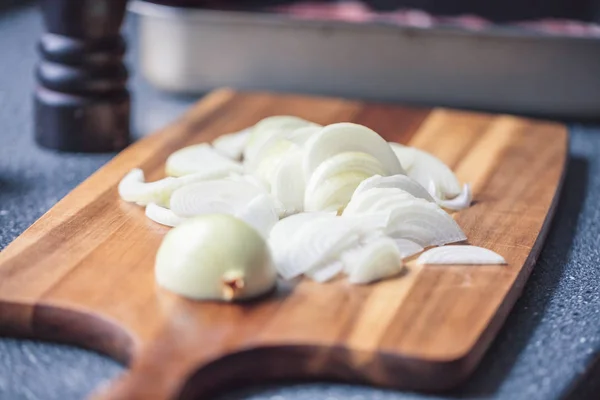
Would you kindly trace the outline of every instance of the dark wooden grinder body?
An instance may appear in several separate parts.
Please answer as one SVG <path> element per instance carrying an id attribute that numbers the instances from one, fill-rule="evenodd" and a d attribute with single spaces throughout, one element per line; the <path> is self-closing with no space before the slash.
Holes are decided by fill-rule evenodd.
<path id="1" fill-rule="evenodd" d="M 36 69 L 37 87 L 35 93 L 35 137 L 38 144 L 44 147 L 65 151 L 86 152 L 99 152 L 120 150 L 129 143 L 130 96 L 126 86 L 128 73 L 123 63 L 123 56 L 125 52 L 125 42 L 119 32 L 124 17 L 127 0 L 43 0 L 41 4 L 47 32 L 42 35 L 39 44 L 39 50 L 42 58 Z"/>

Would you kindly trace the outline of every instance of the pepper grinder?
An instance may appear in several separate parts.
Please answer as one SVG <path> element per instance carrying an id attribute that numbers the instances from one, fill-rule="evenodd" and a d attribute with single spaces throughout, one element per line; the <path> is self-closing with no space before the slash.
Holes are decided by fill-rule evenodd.
<path id="1" fill-rule="evenodd" d="M 80 152 L 103 152 L 120 150 L 129 143 L 130 96 L 126 86 L 128 74 L 123 62 L 126 47 L 124 39 L 119 32 L 125 13 L 127 0 L 42 0 L 41 4 L 46 30 L 39 42 L 41 59 L 36 69 L 37 87 L 35 91 L 35 137 L 38 144 L 44 147 L 63 151 Z"/>

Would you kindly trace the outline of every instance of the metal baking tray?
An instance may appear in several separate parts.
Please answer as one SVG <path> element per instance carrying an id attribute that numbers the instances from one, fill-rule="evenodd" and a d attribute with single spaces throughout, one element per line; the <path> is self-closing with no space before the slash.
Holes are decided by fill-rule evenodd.
<path id="1" fill-rule="evenodd" d="M 193 93 L 205 92 L 217 87 L 228 86 L 240 89 L 256 89 L 317 94 L 427 105 L 445 106 L 567 118 L 600 118 L 600 39 L 549 35 L 512 28 L 499 27 L 476 32 L 453 28 L 417 28 L 390 25 L 296 19 L 278 14 L 219 11 L 158 5 L 137 0 L 129 8 L 140 17 L 138 23 L 142 74 L 154 85 L 166 91 Z"/>

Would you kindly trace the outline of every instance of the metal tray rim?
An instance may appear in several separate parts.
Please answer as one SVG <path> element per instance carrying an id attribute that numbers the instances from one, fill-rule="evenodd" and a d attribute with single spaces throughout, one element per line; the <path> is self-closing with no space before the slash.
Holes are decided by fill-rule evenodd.
<path id="1" fill-rule="evenodd" d="M 164 19 L 175 18 L 192 22 L 199 22 L 218 25 L 228 24 L 264 25 L 266 24 L 283 28 L 338 29 L 379 31 L 386 32 L 401 32 L 406 34 L 451 35 L 457 36 L 497 38 L 515 38 L 536 41 L 560 41 L 568 43 L 577 42 L 588 42 L 600 45 L 600 39 L 591 37 L 584 37 L 564 35 L 551 35 L 518 27 L 496 26 L 482 30 L 468 30 L 453 26 L 419 27 L 397 25 L 383 22 L 361 23 L 333 20 L 314 20 L 295 18 L 273 13 L 258 13 L 242 11 L 225 11 L 161 5 L 140 0 L 134 0 L 128 7 L 131 12 L 147 17 L 160 18 Z"/>

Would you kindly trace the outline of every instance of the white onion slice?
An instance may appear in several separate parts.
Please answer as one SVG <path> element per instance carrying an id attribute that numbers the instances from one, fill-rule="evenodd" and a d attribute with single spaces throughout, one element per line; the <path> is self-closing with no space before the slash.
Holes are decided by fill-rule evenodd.
<path id="1" fill-rule="evenodd" d="M 382 237 L 372 241 L 349 253 L 344 254 L 341 258 L 347 272 L 349 282 L 355 284 L 364 284 L 368 283 L 396 275 L 403 270 L 402 257 L 396 246 L 395 242 L 391 239 L 386 237 Z"/>
<path id="2" fill-rule="evenodd" d="M 409 167 L 406 168 L 406 174 L 428 189 L 430 188 L 430 181 L 434 182 L 433 190 L 430 190 L 430 194 L 435 198 L 446 199 L 453 198 L 459 195 L 462 189 L 460 184 L 457 178 L 450 168 L 440 160 L 431 154 L 416 148 L 404 146 L 394 146 L 394 151 L 400 160 L 410 160 Z"/>
<path id="3" fill-rule="evenodd" d="M 444 211 L 435 204 L 424 200 L 415 198 L 411 201 L 407 201 L 400 203 L 391 211 L 389 223 L 385 232 L 394 238 L 408 239 L 423 247 L 442 245 L 466 240 L 466 236 L 455 221 Z"/>
<path id="4" fill-rule="evenodd" d="M 202 172 L 188 175 L 176 178 L 174 177 L 169 177 L 153 182 L 145 182 L 144 172 L 137 168 L 130 171 L 120 182 L 118 186 L 118 191 L 121 198 L 128 202 L 134 202 L 140 205 L 146 205 L 150 203 L 155 203 L 158 205 L 168 207 L 172 193 L 178 189 L 187 185 L 194 183 L 213 179 L 213 172 L 206 173 Z"/>
<path id="5" fill-rule="evenodd" d="M 303 211 L 304 207 L 304 201 L 305 185 L 304 176 L 302 170 L 302 152 L 290 152 L 279 164 L 272 176 L 271 187 L 271 194 L 281 202 L 283 208 L 282 213 L 285 215 L 291 215 Z"/>
<path id="6" fill-rule="evenodd" d="M 293 245 L 295 239 L 306 225 L 319 220 L 336 220 L 335 214 L 320 212 L 322 213 L 301 213 L 293 215 L 277 222 L 270 232 L 268 241 L 271 251 L 274 263 L 277 268 L 279 273 L 286 279 L 290 279 L 303 273 L 308 269 L 300 265 L 296 264 L 288 267 L 287 259 L 289 250 Z"/>
<path id="7" fill-rule="evenodd" d="M 344 209 L 356 188 L 364 179 L 368 178 L 369 175 L 357 172 L 349 172 L 336 175 L 330 178 L 325 181 L 313 191 L 306 190 L 304 200 L 304 209 L 307 211 L 334 211 L 339 212 Z"/>
<path id="8" fill-rule="evenodd" d="M 241 219 L 257 230 L 264 238 L 268 237 L 270 231 L 277 222 L 279 220 L 274 201 L 270 195 L 266 194 L 260 194 L 250 201 L 246 207 L 236 213 L 235 216 Z"/>
<path id="9" fill-rule="evenodd" d="M 354 195 L 344 210 L 343 215 L 351 215 L 378 212 L 388 212 L 395 208 L 400 203 L 414 199 L 415 197 L 401 189 L 393 188 L 373 188 Z"/>
<path id="10" fill-rule="evenodd" d="M 241 164 L 226 157 L 218 152 L 207 143 L 203 143 L 183 148 L 171 154 L 166 160 L 166 175 L 178 177 L 195 173 L 213 173 L 213 178 L 218 178 L 223 177 L 233 172 L 239 173 L 243 172 L 243 168 Z"/>
<path id="11" fill-rule="evenodd" d="M 317 267 L 316 267 L 306 272 L 305 275 L 315 281 L 320 283 L 324 283 L 334 278 L 340 274 L 344 269 L 344 264 L 340 261 L 334 261 L 326 265 Z"/>
<path id="12" fill-rule="evenodd" d="M 269 189 L 274 175 L 280 163 L 288 157 L 301 151 L 301 148 L 297 145 L 285 139 L 278 139 L 270 145 L 263 147 L 260 153 L 255 159 L 256 164 L 251 163 L 246 166 L 246 171 L 254 175 L 262 180 Z"/>
<path id="13" fill-rule="evenodd" d="M 239 161 L 241 158 L 248 139 L 251 132 L 251 128 L 247 128 L 237 132 L 222 135 L 213 140 L 212 145 L 218 152 L 231 159 Z"/>
<path id="14" fill-rule="evenodd" d="M 278 221 L 270 231 L 268 242 L 274 255 L 274 259 L 282 259 L 291 241 L 304 225 L 313 221 L 320 219 L 331 219 L 336 218 L 335 213 L 319 212 L 310 213 L 308 212 L 303 212 L 285 218 Z"/>
<path id="15" fill-rule="evenodd" d="M 248 183 L 254 186 L 262 192 L 266 194 L 269 192 L 265 184 L 258 178 L 253 175 L 245 174 L 235 174 L 235 173 L 226 177 L 225 179 L 235 182 L 241 182 Z"/>
<path id="16" fill-rule="evenodd" d="M 170 209 L 162 207 L 154 203 L 149 203 L 146 207 L 145 212 L 146 216 L 153 221 L 163 225 L 173 227 L 177 226 L 189 218 L 180 217 L 173 213 Z"/>
<path id="17" fill-rule="evenodd" d="M 318 133 L 310 137 L 305 146 L 305 155 L 303 166 L 305 176 L 308 181 L 320 164 L 332 156 L 345 152 L 361 152 L 369 154 L 380 161 L 385 171 L 385 175 L 403 174 L 404 171 L 398 159 L 390 147 L 388 143 L 375 132 L 368 128 L 361 125 L 350 123 L 339 123 L 326 126 Z"/>
<path id="18" fill-rule="evenodd" d="M 314 172 L 307 183 L 306 190 L 304 194 L 304 206 L 307 211 L 315 211 L 331 209 L 335 210 L 342 209 L 346 206 L 358 185 L 367 178 L 373 175 L 386 173 L 379 161 L 369 154 L 360 152 L 344 152 L 332 156 L 320 164 Z"/>
<path id="19" fill-rule="evenodd" d="M 454 198 L 446 200 L 435 198 L 435 200 L 440 206 L 449 210 L 456 210 L 456 211 L 468 208 L 471 204 L 472 200 L 472 194 L 469 183 L 463 185 L 463 190 L 459 195 Z"/>
<path id="20" fill-rule="evenodd" d="M 182 187 L 174 192 L 171 198 L 170 207 L 173 212 L 178 215 L 184 217 L 190 217 L 203 214 L 221 213 L 234 215 L 243 210 L 250 201 L 262 193 L 260 189 L 250 183 L 242 182 L 236 182 L 225 179 L 201 182 Z"/>
<path id="21" fill-rule="evenodd" d="M 290 242 L 285 252 L 281 254 L 281 258 L 274 258 L 277 270 L 286 280 L 304 273 L 319 265 L 323 265 L 336 260 L 337 256 L 344 251 L 360 242 L 361 238 L 378 229 L 382 229 L 387 223 L 387 216 L 377 214 L 371 215 L 357 216 L 350 218 L 337 217 L 325 220 L 318 220 L 305 224 Z"/>
<path id="22" fill-rule="evenodd" d="M 506 264 L 505 258 L 491 250 L 476 246 L 464 245 L 452 245 L 434 248 L 426 251 L 417 259 L 417 264 L 453 264 L 457 265 L 472 264 Z"/>
<path id="23" fill-rule="evenodd" d="M 260 121 L 253 127 L 244 151 L 244 163 L 253 162 L 254 159 L 263 146 L 274 136 L 282 138 L 287 134 L 301 127 L 312 126 L 317 125 L 298 117 L 292 116 L 271 116 Z"/>
<path id="24" fill-rule="evenodd" d="M 418 198 L 422 198 L 428 201 L 435 201 L 424 187 L 416 181 L 408 176 L 401 174 L 397 175 L 387 176 L 375 175 L 363 181 L 357 188 L 353 195 L 353 197 L 358 195 L 370 189 L 377 188 L 394 188 L 402 190 Z"/>
<path id="25" fill-rule="evenodd" d="M 399 252 L 402 259 L 410 257 L 423 251 L 424 249 L 423 247 L 416 243 L 407 239 L 397 238 L 396 239 L 392 238 Z"/>
<path id="26" fill-rule="evenodd" d="M 416 153 L 408 150 L 410 147 L 402 145 L 398 143 L 394 142 L 388 142 L 391 148 L 399 160 L 401 164 L 405 171 L 407 171 L 411 168 L 413 164 L 415 159 Z"/>
<path id="27" fill-rule="evenodd" d="M 319 132 L 323 127 L 319 125 L 311 125 L 299 128 L 298 128 L 286 134 L 286 139 L 287 139 L 301 146 L 302 146 L 308 141 L 310 137 Z"/>

